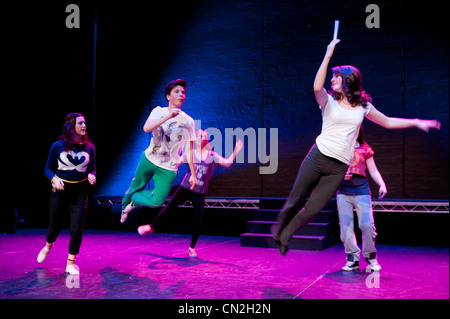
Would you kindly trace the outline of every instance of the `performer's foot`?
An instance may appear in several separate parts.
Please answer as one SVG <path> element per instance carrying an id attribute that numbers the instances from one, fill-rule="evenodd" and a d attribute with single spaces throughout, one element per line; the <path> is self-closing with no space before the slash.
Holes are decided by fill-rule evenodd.
<path id="1" fill-rule="evenodd" d="M 197 253 L 196 253 L 194 248 L 189 247 L 188 254 L 189 252 L 189 257 L 197 257 Z"/>
<path id="2" fill-rule="evenodd" d="M 279 238 L 279 236 L 277 233 L 277 226 L 275 225 L 273 225 L 270 230 L 272 234 L 273 238 L 279 249 L 282 256 L 285 256 L 288 250 L 288 245 L 284 245 Z"/>
<path id="3" fill-rule="evenodd" d="M 381 266 L 378 263 L 376 258 L 372 259 L 366 258 L 366 260 L 368 263 L 371 269 L 371 270 L 376 272 L 381 270 Z"/>
<path id="4" fill-rule="evenodd" d="M 53 243 L 51 246 L 47 245 L 42 249 L 38 255 L 37 259 L 38 263 L 42 263 L 46 258 L 50 251 L 53 246 Z"/>
<path id="5" fill-rule="evenodd" d="M 148 233 L 153 233 L 153 230 L 149 224 L 145 225 L 143 225 L 139 226 L 137 230 L 140 235 L 144 235 Z"/>
<path id="6" fill-rule="evenodd" d="M 279 250 L 280 250 L 280 254 L 283 256 L 285 256 L 288 250 L 288 245 L 283 245 L 285 244 L 280 243 Z"/>
<path id="7" fill-rule="evenodd" d="M 130 204 L 128 204 L 122 212 L 120 222 L 123 223 L 125 222 L 128 216 L 128 213 L 132 211 L 135 207 L 131 202 Z"/>
<path id="8" fill-rule="evenodd" d="M 349 254 L 347 257 L 347 261 L 346 265 L 341 269 L 345 271 L 351 271 L 360 269 L 359 268 L 359 260 L 356 260 L 354 256 Z"/>
<path id="9" fill-rule="evenodd" d="M 76 268 L 74 264 L 70 264 L 66 266 L 66 273 L 67 273 L 72 276 L 74 276 L 79 275 L 79 271 Z"/>

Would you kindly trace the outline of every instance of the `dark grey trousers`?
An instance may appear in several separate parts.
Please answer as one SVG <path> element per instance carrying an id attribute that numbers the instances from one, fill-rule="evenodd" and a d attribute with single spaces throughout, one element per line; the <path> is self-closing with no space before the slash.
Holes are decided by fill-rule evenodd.
<path id="1" fill-rule="evenodd" d="M 290 239 L 297 230 L 301 228 L 318 215 L 336 193 L 336 191 L 344 179 L 348 166 L 336 159 L 323 155 L 314 143 L 306 157 L 301 164 L 299 171 L 292 189 L 287 200 L 284 205 L 277 218 L 278 224 L 273 238 L 280 241 L 283 245 L 287 245 Z M 307 202 L 305 199 L 310 196 Z"/>

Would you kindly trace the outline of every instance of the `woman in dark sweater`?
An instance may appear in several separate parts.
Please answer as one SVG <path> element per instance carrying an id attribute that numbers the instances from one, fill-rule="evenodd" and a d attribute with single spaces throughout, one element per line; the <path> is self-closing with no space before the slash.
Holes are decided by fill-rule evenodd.
<path id="1" fill-rule="evenodd" d="M 51 183 L 52 187 L 50 198 L 50 206 L 49 227 L 47 232 L 46 245 L 40 252 L 37 258 L 38 263 L 43 262 L 51 250 L 63 226 L 64 214 L 68 207 L 70 212 L 70 233 L 69 254 L 65 271 L 71 275 L 79 275 L 78 267 L 74 266 L 76 256 L 79 252 L 82 239 L 84 222 L 87 210 L 88 202 L 89 185 L 94 185 L 96 181 L 95 149 L 86 132 L 86 125 L 84 116 L 79 113 L 71 113 L 66 116 L 62 134 L 59 141 L 55 142 L 51 147 L 45 169 L 45 174 Z"/>

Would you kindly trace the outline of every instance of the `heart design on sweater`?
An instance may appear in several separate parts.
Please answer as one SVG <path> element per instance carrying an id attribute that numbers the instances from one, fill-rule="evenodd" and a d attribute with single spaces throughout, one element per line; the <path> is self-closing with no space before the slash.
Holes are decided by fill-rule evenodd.
<path id="1" fill-rule="evenodd" d="M 83 151 L 76 153 L 72 151 L 64 151 L 60 153 L 58 164 L 58 169 L 65 171 L 72 170 L 76 170 L 80 172 L 86 172 L 87 167 L 89 163 L 89 159 L 90 157 L 88 153 Z"/>

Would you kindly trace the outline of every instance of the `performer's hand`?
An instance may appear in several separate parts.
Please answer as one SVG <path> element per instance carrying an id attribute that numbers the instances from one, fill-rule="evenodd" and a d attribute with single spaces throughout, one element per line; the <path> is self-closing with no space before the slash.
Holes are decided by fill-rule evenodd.
<path id="1" fill-rule="evenodd" d="M 96 176 L 92 174 L 88 174 L 88 180 L 91 185 L 95 185 L 96 183 Z"/>
<path id="2" fill-rule="evenodd" d="M 54 176 L 51 181 L 51 183 L 54 189 L 59 190 L 64 190 L 64 183 L 61 179 L 56 176 Z"/>
<path id="3" fill-rule="evenodd" d="M 180 110 L 179 108 L 173 108 L 170 113 L 169 115 L 169 119 L 172 118 L 176 117 L 178 114 L 179 116 Z"/>
<path id="4" fill-rule="evenodd" d="M 197 184 L 197 180 L 195 174 L 191 174 L 189 181 L 189 182 L 191 185 L 190 189 L 192 190 L 195 186 Z"/>
<path id="5" fill-rule="evenodd" d="M 379 190 L 379 194 L 378 198 L 380 199 L 384 198 L 384 197 L 387 193 L 387 189 L 385 185 L 381 185 L 383 186 L 380 186 Z"/>
<path id="6" fill-rule="evenodd" d="M 441 124 L 439 121 L 435 120 L 419 120 L 417 125 L 417 129 L 418 128 L 428 133 L 430 129 L 435 129 L 440 130 Z"/>
<path id="7" fill-rule="evenodd" d="M 327 50 L 325 56 L 325 57 L 330 58 L 331 58 L 334 52 L 335 46 L 342 40 L 338 39 L 335 39 L 337 40 L 332 40 L 328 46 L 327 45 Z"/>
<path id="8" fill-rule="evenodd" d="M 236 154 L 240 152 L 243 148 L 243 143 L 240 139 L 236 142 L 235 149 Z"/>

